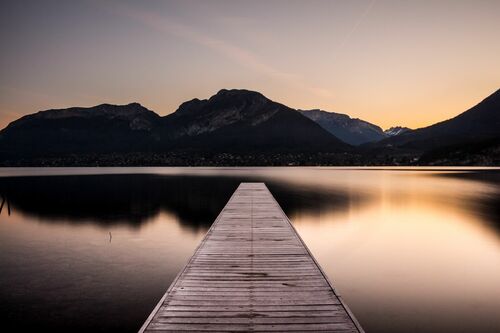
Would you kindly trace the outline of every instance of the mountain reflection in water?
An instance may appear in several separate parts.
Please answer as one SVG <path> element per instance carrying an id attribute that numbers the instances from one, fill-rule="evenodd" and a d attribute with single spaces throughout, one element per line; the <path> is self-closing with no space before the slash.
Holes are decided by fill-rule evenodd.
<path id="1" fill-rule="evenodd" d="M 196 230 L 208 228 L 241 182 L 262 181 L 264 179 L 244 177 L 168 176 L 149 174 L 132 174 L 130 175 L 98 175 L 0 178 L 0 193 L 14 209 L 24 214 L 38 217 L 42 222 L 55 223 L 62 221 L 69 223 L 94 223 L 104 226 L 119 224 L 126 224 L 132 227 L 138 227 L 162 211 L 166 211 L 177 216 L 182 225 Z M 345 209 L 352 200 L 363 200 L 360 196 L 352 197 L 346 192 L 339 189 L 335 190 L 316 189 L 312 187 L 303 187 L 299 189 L 284 182 L 267 181 L 266 183 L 287 213 L 293 214 L 297 211 L 319 211 L 333 209 Z"/>
<path id="2" fill-rule="evenodd" d="M 4 328 L 21 331 L 36 329 L 57 332 L 136 332 L 195 249 L 240 182 L 247 181 L 264 181 L 316 258 L 367 332 L 500 332 L 500 287 L 500 173 L 498 169 L 423 168 L 355 169 L 332 168 L 56 168 L 46 169 L 0 169 L 0 318 Z"/>

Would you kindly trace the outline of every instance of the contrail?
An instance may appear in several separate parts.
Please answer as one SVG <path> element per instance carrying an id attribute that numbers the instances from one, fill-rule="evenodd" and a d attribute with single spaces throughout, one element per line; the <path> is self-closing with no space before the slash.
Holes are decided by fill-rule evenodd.
<path id="1" fill-rule="evenodd" d="M 166 19 L 157 13 L 146 10 L 140 9 L 130 6 L 113 2 L 115 5 L 112 9 L 115 13 L 135 20 L 150 28 L 160 32 L 179 37 L 212 50 L 240 65 L 251 69 L 266 76 L 279 80 L 283 83 L 307 91 L 319 97 L 328 97 L 330 94 L 328 90 L 310 84 L 305 82 L 297 75 L 292 73 L 281 71 L 264 62 L 254 53 L 247 49 L 242 48 L 219 38 L 210 35 L 204 32 L 198 31 L 189 26 L 176 22 L 170 18 Z"/>
<path id="2" fill-rule="evenodd" d="M 337 52 L 334 56 L 334 59 L 340 52 L 343 49 L 347 42 L 354 33 L 356 31 L 363 21 L 365 19 L 372 9 L 374 5 L 376 0 L 371 0 L 366 8 L 355 23 L 351 29 L 345 36 L 339 44 L 337 48 Z"/>

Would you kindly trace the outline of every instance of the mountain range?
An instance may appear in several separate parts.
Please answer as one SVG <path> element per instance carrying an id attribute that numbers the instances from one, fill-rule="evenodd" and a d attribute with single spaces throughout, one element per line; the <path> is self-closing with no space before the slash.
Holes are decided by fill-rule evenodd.
<path id="1" fill-rule="evenodd" d="M 343 141 L 352 145 L 359 145 L 364 143 L 378 141 L 388 137 L 380 127 L 363 120 L 352 118 L 345 114 L 343 114 L 316 109 L 314 110 L 298 110 L 304 115 L 318 124 L 329 132 Z"/>
<path id="2" fill-rule="evenodd" d="M 363 165 L 386 164 L 413 164 L 421 162 L 428 164 L 443 164 L 464 162 L 456 157 L 468 155 L 467 164 L 498 164 L 500 134 L 500 89 L 472 108 L 454 118 L 427 127 L 414 130 L 396 126 L 384 132 L 379 126 L 343 114 L 318 110 L 297 110 L 271 100 L 257 92 L 239 89 L 223 89 L 208 99 L 194 99 L 181 104 L 175 112 L 163 117 L 137 103 L 122 105 L 103 104 L 88 108 L 79 107 L 41 111 L 21 118 L 11 123 L 0 132 L 0 165 L 46 165 L 49 160 L 54 165 L 99 163 L 105 159 L 109 165 L 126 165 L 132 163 L 127 156 L 135 155 L 135 164 L 181 165 L 300 164 L 352 164 Z"/>

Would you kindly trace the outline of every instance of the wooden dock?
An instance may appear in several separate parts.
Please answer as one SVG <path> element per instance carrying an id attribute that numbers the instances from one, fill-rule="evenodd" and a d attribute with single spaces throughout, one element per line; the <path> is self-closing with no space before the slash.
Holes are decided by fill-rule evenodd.
<path id="1" fill-rule="evenodd" d="M 294 331 L 363 332 L 361 327 L 335 290 L 264 183 L 241 183 L 209 230 L 192 257 L 174 281 L 142 327 L 139 332 L 211 331 L 216 332 L 289 332 Z"/>

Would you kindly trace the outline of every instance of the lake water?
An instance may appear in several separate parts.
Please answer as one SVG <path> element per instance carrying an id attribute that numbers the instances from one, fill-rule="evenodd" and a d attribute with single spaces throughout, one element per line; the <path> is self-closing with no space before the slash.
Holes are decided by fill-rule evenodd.
<path id="1" fill-rule="evenodd" d="M 432 168 L 392 168 L 386 169 L 316 168 L 55 168 L 51 169 L 0 169 L 0 193 L 5 200 L 0 213 L 0 308 L 2 327 L 9 328 L 81 332 L 136 332 L 189 258 L 211 224 L 241 181 L 262 181 L 266 183 L 316 258 L 367 332 L 500 332 L 500 169 Z"/>

